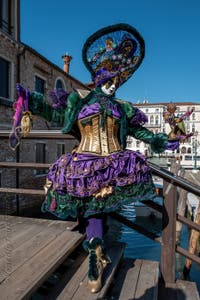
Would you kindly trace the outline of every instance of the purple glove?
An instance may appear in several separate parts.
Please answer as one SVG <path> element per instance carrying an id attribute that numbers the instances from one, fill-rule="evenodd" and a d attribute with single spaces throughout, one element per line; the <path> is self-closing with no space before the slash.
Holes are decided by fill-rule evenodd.
<path id="1" fill-rule="evenodd" d="M 179 145 L 179 141 L 175 140 L 177 141 L 168 141 L 168 142 L 166 146 L 166 150 L 170 150 L 173 151 L 177 149 L 178 149 Z"/>

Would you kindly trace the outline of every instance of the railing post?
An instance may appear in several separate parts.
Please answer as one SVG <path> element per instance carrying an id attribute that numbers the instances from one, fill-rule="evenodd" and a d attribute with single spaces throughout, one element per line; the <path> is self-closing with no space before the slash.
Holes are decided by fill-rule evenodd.
<path id="1" fill-rule="evenodd" d="M 162 277 L 165 283 L 165 284 L 170 283 L 175 283 L 175 258 L 176 236 L 176 207 L 177 189 L 175 185 L 164 180 L 163 185 L 163 209 L 164 207 L 163 220 L 162 240 L 161 247 L 161 269 Z"/>
<path id="2" fill-rule="evenodd" d="M 16 205 L 16 214 L 19 215 L 20 211 L 19 195 L 17 194 L 15 195 Z M 19 170 L 20 169 L 16 168 L 16 180 L 15 184 L 16 186 L 14 187 L 19 188 Z M 19 145 L 16 150 L 16 162 L 19 163 L 20 161 L 20 145 Z"/>

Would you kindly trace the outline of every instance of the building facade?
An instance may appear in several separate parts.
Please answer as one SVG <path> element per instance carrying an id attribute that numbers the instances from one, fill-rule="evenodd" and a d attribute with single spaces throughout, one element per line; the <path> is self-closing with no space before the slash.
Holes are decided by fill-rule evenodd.
<path id="1" fill-rule="evenodd" d="M 69 92 L 78 89 L 88 89 L 85 85 L 62 69 L 48 60 L 35 50 L 21 42 L 20 37 L 20 0 L 0 0 L 0 132 L 5 130 L 9 133 L 12 128 L 13 108 L 13 104 L 17 96 L 16 91 L 16 83 L 20 83 L 24 87 L 44 94 L 47 101 L 49 101 L 49 91 L 59 87 Z M 60 140 L 36 139 L 23 139 L 19 149 L 14 151 L 9 148 L 8 137 L 0 138 L 0 161 L 9 162 L 13 162 L 17 161 L 21 162 L 52 163 L 57 157 L 66 152 L 72 150 L 77 143 L 75 139 L 67 135 L 65 139 Z M 15 169 L 8 169 L 0 168 L 0 187 L 14 187 L 17 185 L 22 188 L 42 188 L 44 184 L 46 170 L 21 170 L 17 173 Z M 35 117 L 34 120 L 33 130 L 59 130 L 58 124 L 54 123 L 50 123 L 39 117 Z M 9 203 L 9 207 L 5 208 L 6 211 L 14 209 L 15 204 L 12 206 L 9 201 L 1 201 L 1 207 Z M 20 196 L 21 202 L 21 208 L 26 201 L 22 201 L 23 197 Z M 2 197 L 9 199 L 7 195 L 1 194 Z M 12 196 L 14 204 L 16 196 Z"/>
<path id="2" fill-rule="evenodd" d="M 185 142 L 181 143 L 179 149 L 172 151 L 165 151 L 161 156 L 174 156 L 178 159 L 182 160 L 182 164 L 194 166 L 194 162 L 195 158 L 198 166 L 200 166 L 200 104 L 192 102 L 175 102 L 177 107 L 176 114 L 182 114 L 192 109 L 193 107 L 193 112 L 190 116 L 185 119 L 185 128 L 187 133 L 192 132 L 195 134 Z M 162 132 L 168 134 L 170 130 L 169 124 L 165 122 L 163 118 L 163 114 L 166 109 L 168 103 L 148 103 L 146 100 L 145 103 L 139 104 L 141 103 L 133 104 L 141 110 L 146 114 L 148 118 L 148 123 L 143 125 L 155 133 Z M 138 141 L 131 137 L 128 137 L 127 142 L 127 147 L 131 149 L 137 150 L 148 156 L 156 155 L 152 153 L 149 145 L 142 142 Z"/>

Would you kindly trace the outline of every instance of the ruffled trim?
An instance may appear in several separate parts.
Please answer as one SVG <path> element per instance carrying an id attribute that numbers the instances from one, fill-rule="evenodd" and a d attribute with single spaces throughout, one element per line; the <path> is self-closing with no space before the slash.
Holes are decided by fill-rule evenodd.
<path id="1" fill-rule="evenodd" d="M 140 182 L 147 182 L 150 172 L 150 170 L 143 155 L 130 150 L 126 150 L 104 157 L 92 155 L 78 154 L 65 154 L 58 159 L 50 168 L 48 176 L 48 180 L 52 182 L 52 190 L 61 192 L 62 193 L 68 193 L 74 196 L 81 197 L 85 197 L 90 196 L 99 191 L 104 187 L 109 186 L 123 186 L 131 184 L 137 184 Z"/>
<path id="2" fill-rule="evenodd" d="M 118 210 L 121 206 L 125 204 L 129 204 L 133 202 L 154 199 L 156 196 L 155 187 L 150 176 L 148 183 L 140 183 L 136 185 L 125 186 L 123 187 L 115 187 L 112 195 L 105 198 L 100 198 L 96 199 L 94 196 L 86 197 L 82 198 L 73 196 L 68 194 L 61 194 L 58 192 L 54 192 L 51 190 L 49 190 L 45 200 L 42 205 L 42 211 L 45 212 L 47 211 L 55 215 L 61 219 L 66 219 L 70 216 L 76 219 L 79 214 L 86 218 L 93 215 L 98 214 L 105 212 L 106 213 Z"/>
<path id="3" fill-rule="evenodd" d="M 160 153 L 166 150 L 167 145 L 168 141 L 168 137 L 167 134 L 161 133 L 157 133 L 159 134 L 155 134 L 152 139 L 151 144 L 151 150 L 156 153 Z"/>

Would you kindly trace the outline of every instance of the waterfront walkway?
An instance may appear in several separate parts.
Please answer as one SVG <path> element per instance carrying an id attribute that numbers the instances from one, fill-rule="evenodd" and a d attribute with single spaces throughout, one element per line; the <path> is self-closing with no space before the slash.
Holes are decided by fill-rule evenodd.
<path id="1" fill-rule="evenodd" d="M 0 300 L 41 299 L 52 299 L 65 300 L 69 299 L 78 300 L 90 299 L 153 300 L 176 300 L 198 300 L 199 297 L 195 283 L 186 281 L 178 281 L 167 287 L 163 286 L 159 277 L 159 263 L 155 261 L 124 259 L 123 255 L 125 244 L 121 243 L 115 243 L 108 246 L 109 252 L 112 262 L 106 270 L 103 276 L 103 287 L 99 294 L 90 294 L 87 287 L 87 273 L 88 259 L 81 246 L 84 236 L 76 230 L 77 223 L 73 222 L 17 217 L 4 215 L 0 215 L 0 295 Z"/>

